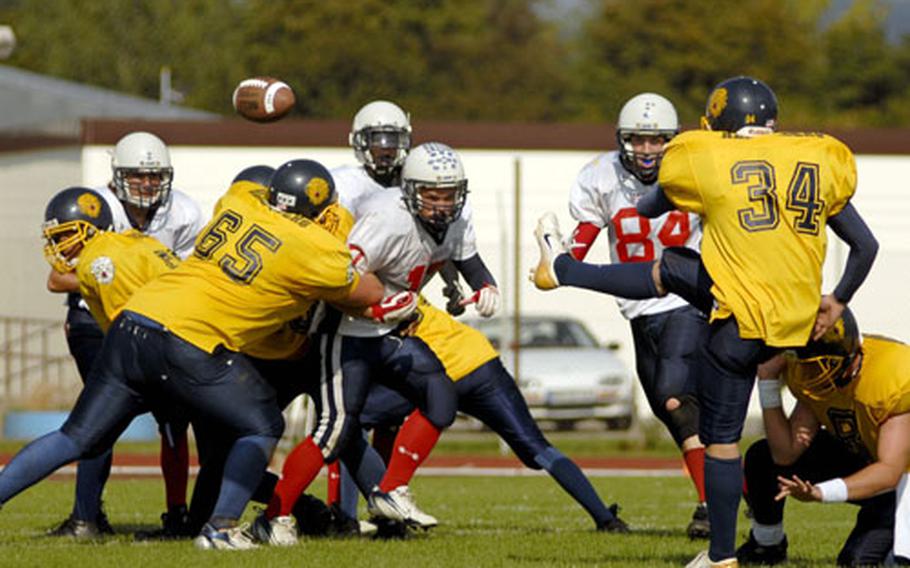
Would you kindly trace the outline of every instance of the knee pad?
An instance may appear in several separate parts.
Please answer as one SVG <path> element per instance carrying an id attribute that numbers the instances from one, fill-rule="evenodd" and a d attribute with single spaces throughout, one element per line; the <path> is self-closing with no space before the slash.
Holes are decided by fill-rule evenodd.
<path id="1" fill-rule="evenodd" d="M 672 429 L 674 437 L 679 442 L 698 434 L 699 408 L 697 399 L 692 395 L 682 395 L 684 396 L 672 397 L 679 401 L 677 408 L 673 410 L 667 410 L 670 424 L 669 425 Z"/>

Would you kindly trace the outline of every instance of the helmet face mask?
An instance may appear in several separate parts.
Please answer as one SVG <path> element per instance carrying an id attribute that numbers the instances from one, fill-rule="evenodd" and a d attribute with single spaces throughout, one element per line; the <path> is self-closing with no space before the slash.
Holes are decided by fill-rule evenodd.
<path id="1" fill-rule="evenodd" d="M 649 185 L 656 182 L 664 145 L 680 131 L 677 113 L 671 102 L 660 95 L 652 93 L 642 93 L 628 100 L 621 110 L 617 124 L 616 137 L 622 166 L 644 184 Z"/>
<path id="2" fill-rule="evenodd" d="M 387 101 L 374 101 L 362 107 L 355 116 L 349 138 L 349 142 L 353 149 L 358 160 L 373 177 L 388 177 L 395 176 L 402 166 L 411 146 L 411 127 L 408 115 L 399 107 Z"/>
<path id="3" fill-rule="evenodd" d="M 449 226 L 460 217 L 466 202 L 468 191 L 468 184 L 460 158 L 456 152 L 445 144 L 431 142 L 416 147 L 406 159 L 402 172 L 402 197 L 409 211 L 437 242 L 442 242 Z"/>
<path id="4" fill-rule="evenodd" d="M 788 373 L 788 381 L 806 396 L 818 400 L 826 398 L 841 389 L 850 387 L 859 368 L 855 363 L 862 354 L 859 330 L 851 311 L 847 307 L 842 316 L 828 332 L 821 339 L 811 341 L 805 346 L 795 350 L 795 359 L 791 363 Z"/>
<path id="5" fill-rule="evenodd" d="M 53 197 L 46 208 L 45 220 L 42 224 L 42 234 L 45 240 L 44 253 L 45 258 L 55 271 L 63 273 L 74 271 L 78 263 L 78 256 L 84 246 L 99 233 L 110 229 L 113 224 L 113 218 L 107 203 L 95 192 L 86 188 L 73 187 L 64 190 Z"/>
<path id="6" fill-rule="evenodd" d="M 773 90 L 765 83 L 752 77 L 740 76 L 724 80 L 712 90 L 706 104 L 705 114 L 701 119 L 701 127 L 707 130 L 733 132 L 743 135 L 753 135 L 773 132 L 777 127 L 778 103 Z"/>
<path id="7" fill-rule="evenodd" d="M 152 209 L 168 202 L 170 196 L 173 173 L 168 149 L 162 140 L 155 135 L 145 132 L 135 132 L 123 137 L 116 145 L 112 154 L 113 187 L 119 200 L 124 203 L 145 210 Z"/>

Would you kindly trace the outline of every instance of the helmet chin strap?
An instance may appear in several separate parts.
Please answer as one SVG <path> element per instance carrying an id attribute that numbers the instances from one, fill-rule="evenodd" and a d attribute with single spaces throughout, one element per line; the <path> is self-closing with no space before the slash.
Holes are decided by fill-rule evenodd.
<path id="1" fill-rule="evenodd" d="M 418 215 L 418 220 L 424 229 L 433 239 L 437 244 L 441 244 L 445 238 L 448 228 L 448 223 L 435 223 L 432 221 L 426 220 Z"/>

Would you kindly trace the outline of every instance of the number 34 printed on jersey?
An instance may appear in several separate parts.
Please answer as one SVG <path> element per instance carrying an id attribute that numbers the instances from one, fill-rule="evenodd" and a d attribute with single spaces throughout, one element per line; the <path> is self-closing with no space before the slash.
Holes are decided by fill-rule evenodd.
<path id="1" fill-rule="evenodd" d="M 777 193 L 775 169 L 770 163 L 762 160 L 747 160 L 735 163 L 731 169 L 731 180 L 734 185 L 744 185 L 754 206 L 737 210 L 739 223 L 746 231 L 755 232 L 775 229 L 781 220 Z M 796 166 L 787 188 L 785 208 L 794 214 L 793 226 L 796 231 L 803 234 L 818 235 L 820 227 L 819 217 L 825 206 L 825 202 L 820 198 L 819 181 L 819 165 L 814 163 L 799 162 Z"/>
<path id="2" fill-rule="evenodd" d="M 194 256 L 203 260 L 211 260 L 217 263 L 223 272 L 233 280 L 243 284 L 250 284 L 263 268 L 263 260 L 260 251 L 276 252 L 282 246 L 282 241 L 256 223 L 243 230 L 244 218 L 238 213 L 229 209 L 221 213 L 219 217 L 209 225 L 208 230 L 197 239 Z M 224 246 L 233 241 L 233 247 L 229 246 L 227 250 L 220 252 L 220 257 L 216 257 Z"/>

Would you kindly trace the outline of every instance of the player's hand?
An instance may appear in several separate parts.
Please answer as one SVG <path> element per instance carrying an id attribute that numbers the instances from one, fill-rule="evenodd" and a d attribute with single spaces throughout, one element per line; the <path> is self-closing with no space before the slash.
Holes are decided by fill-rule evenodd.
<path id="1" fill-rule="evenodd" d="M 476 311 L 481 317 L 488 318 L 492 316 L 499 311 L 502 305 L 502 301 L 501 296 L 497 287 L 488 284 L 478 290 L 470 297 L 459 302 L 463 306 L 470 304 L 474 304 Z"/>
<path id="2" fill-rule="evenodd" d="M 813 340 L 818 340 L 829 330 L 833 327 L 835 323 L 841 316 L 847 304 L 842 303 L 835 298 L 833 294 L 823 295 L 821 301 L 815 322 L 812 337 Z"/>
<path id="3" fill-rule="evenodd" d="M 822 497 L 821 492 L 816 486 L 809 482 L 802 480 L 797 476 L 793 475 L 791 480 L 781 476 L 777 477 L 779 488 L 779 493 L 775 496 L 775 500 L 779 501 L 789 496 L 801 501 L 811 502 L 812 501 L 821 501 Z"/>
<path id="4" fill-rule="evenodd" d="M 403 321 L 411 316 L 417 308 L 417 303 L 418 295 L 411 291 L 402 291 L 383 298 L 380 302 L 369 307 L 367 310 L 369 317 L 380 323 L 387 323 Z"/>

